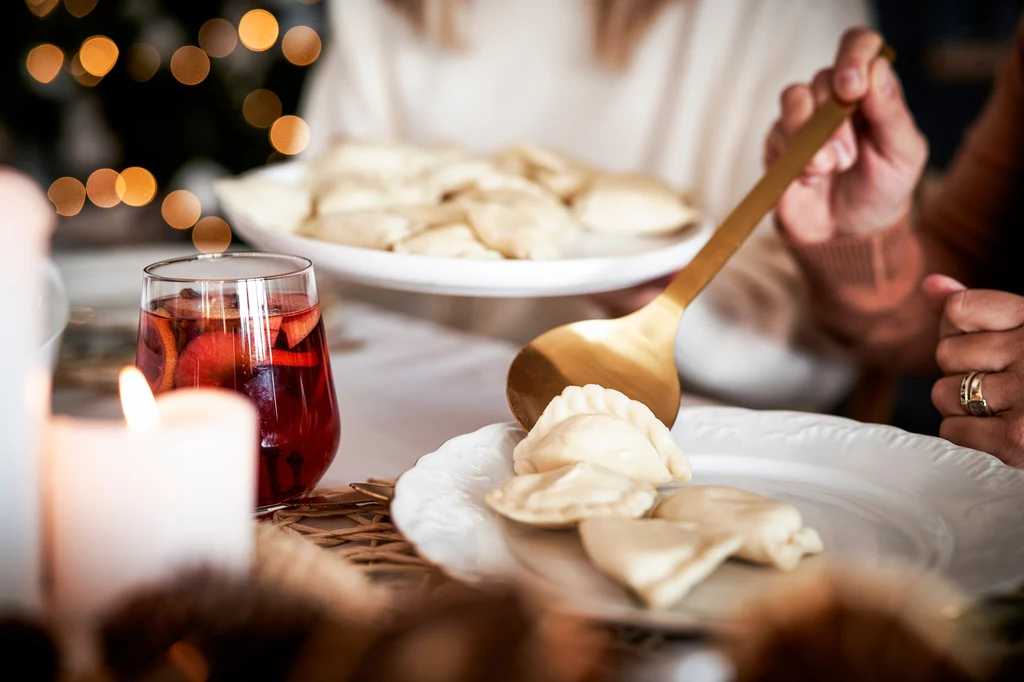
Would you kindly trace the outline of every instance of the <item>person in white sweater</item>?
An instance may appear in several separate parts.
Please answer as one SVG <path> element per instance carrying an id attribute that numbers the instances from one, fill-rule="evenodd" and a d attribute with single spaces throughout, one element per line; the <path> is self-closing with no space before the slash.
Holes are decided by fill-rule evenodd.
<path id="1" fill-rule="evenodd" d="M 709 221 L 721 221 L 762 173 L 762 142 L 777 109 L 777 92 L 833 59 L 836 41 L 847 27 L 871 23 L 864 0 L 334 0 L 329 7 L 332 34 L 304 95 L 302 112 L 313 133 L 306 155 L 317 155 L 335 139 L 400 140 L 425 144 L 452 143 L 484 155 L 523 141 L 544 145 L 609 171 L 654 173 L 673 186 L 693 192 Z M 800 278 L 768 219 L 685 314 L 679 330 L 676 360 L 686 391 L 749 407 L 819 410 L 832 408 L 852 383 L 852 365 L 805 325 Z M 352 288 L 347 292 L 451 325 L 522 342 L 553 326 L 578 319 L 619 313 L 651 296 L 651 288 L 592 298 L 524 300 L 456 299 Z"/>

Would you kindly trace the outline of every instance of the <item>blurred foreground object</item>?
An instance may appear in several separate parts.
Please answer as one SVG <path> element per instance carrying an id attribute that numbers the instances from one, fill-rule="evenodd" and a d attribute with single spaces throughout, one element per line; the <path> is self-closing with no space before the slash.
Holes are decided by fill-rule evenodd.
<path id="1" fill-rule="evenodd" d="M 596 682 L 605 679 L 606 642 L 578 620 L 543 614 L 517 593 L 504 589 L 481 591 L 455 585 L 382 622 L 358 613 L 333 612 L 292 592 L 254 581 L 232 580 L 210 572 L 196 572 L 137 596 L 109 617 L 103 627 L 102 648 L 112 681 L 198 680 L 418 682 Z"/>
<path id="2" fill-rule="evenodd" d="M 742 615 L 735 632 L 731 632 L 723 648 L 735 666 L 737 682 L 779 682 L 870 680 L 877 682 L 965 682 L 986 679 L 992 668 L 973 633 L 957 629 L 955 615 L 942 613 L 939 598 L 942 587 L 930 580 L 916 580 L 912 585 L 891 583 L 843 573 L 823 573 L 810 580 L 804 580 L 765 597 L 760 603 Z"/>

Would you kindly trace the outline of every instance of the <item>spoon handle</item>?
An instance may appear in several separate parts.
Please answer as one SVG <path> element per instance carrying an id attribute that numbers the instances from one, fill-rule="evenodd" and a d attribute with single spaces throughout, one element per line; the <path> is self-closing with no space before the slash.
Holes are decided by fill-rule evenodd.
<path id="1" fill-rule="evenodd" d="M 809 162 L 860 103 L 841 103 L 833 96 L 819 108 L 782 154 L 772 165 L 761 179 L 717 229 L 711 238 L 689 264 L 679 273 L 658 298 L 675 304 L 680 314 L 703 289 L 748 237 L 764 217 L 776 204 L 791 183 L 799 177 Z M 878 56 L 895 61 L 895 51 L 887 45 L 883 45 Z"/>

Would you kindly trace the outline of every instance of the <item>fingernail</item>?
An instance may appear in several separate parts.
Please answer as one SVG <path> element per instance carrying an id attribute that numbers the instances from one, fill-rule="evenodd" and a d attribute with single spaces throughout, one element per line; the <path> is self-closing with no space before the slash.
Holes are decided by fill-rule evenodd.
<path id="1" fill-rule="evenodd" d="M 832 140 L 830 144 L 836 156 L 839 167 L 843 170 L 849 169 L 853 162 L 853 158 L 845 143 L 841 140 Z"/>
<path id="2" fill-rule="evenodd" d="M 889 98 L 894 94 L 896 85 L 894 73 L 890 64 L 887 60 L 883 59 L 879 61 L 879 65 L 875 70 L 874 84 L 881 96 L 885 98 Z"/>
<path id="3" fill-rule="evenodd" d="M 827 148 L 821 148 L 812 159 L 811 166 L 817 169 L 825 169 L 829 164 L 829 160 Z"/>
<path id="4" fill-rule="evenodd" d="M 855 90 L 859 90 L 862 82 L 860 73 L 857 68 L 851 67 L 842 70 L 837 73 L 836 80 L 837 89 L 843 94 L 849 94 Z"/>

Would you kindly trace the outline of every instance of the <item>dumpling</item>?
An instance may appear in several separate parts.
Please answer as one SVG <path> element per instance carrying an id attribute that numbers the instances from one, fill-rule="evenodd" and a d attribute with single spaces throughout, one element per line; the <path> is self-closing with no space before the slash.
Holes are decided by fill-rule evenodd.
<path id="1" fill-rule="evenodd" d="M 725 486 L 686 486 L 672 494 L 657 507 L 654 516 L 678 521 L 695 522 L 706 528 L 718 531 L 735 533 L 743 537 L 743 544 L 736 556 L 756 563 L 769 564 L 787 571 L 795 568 L 805 554 L 813 554 L 822 552 L 823 544 L 817 532 L 804 525 L 800 512 L 791 505 L 775 501 L 754 493 Z"/>
<path id="2" fill-rule="evenodd" d="M 566 156 L 552 150 L 534 145 L 525 144 L 517 147 L 513 150 L 522 160 L 525 175 L 563 200 L 569 200 L 587 185 L 595 174 L 590 168 Z"/>
<path id="3" fill-rule="evenodd" d="M 394 245 L 393 250 L 398 253 L 415 254 L 437 257 L 476 259 L 501 259 L 502 255 L 498 252 L 488 248 L 477 240 L 474 232 L 465 224 L 453 224 L 429 229 L 402 240 Z"/>
<path id="4" fill-rule="evenodd" d="M 555 238 L 527 214 L 516 208 L 502 204 L 468 200 L 460 201 L 466 212 L 470 224 L 481 242 L 488 247 L 510 258 L 542 260 L 556 259 L 560 254 Z"/>
<path id="5" fill-rule="evenodd" d="M 683 201 L 681 197 L 655 178 L 641 175 L 602 175 L 595 178 L 590 184 L 573 202 L 574 215 L 590 231 L 612 234 L 639 235 L 658 235 L 671 233 L 698 220 L 698 211 Z"/>
<path id="6" fill-rule="evenodd" d="M 425 229 L 455 224 L 465 224 L 466 216 L 464 208 L 456 202 L 445 202 L 447 203 L 412 206 L 402 206 L 389 209 L 388 213 L 400 216 L 420 225 Z"/>
<path id="7" fill-rule="evenodd" d="M 472 201 L 482 203 L 497 203 L 516 209 L 530 218 L 536 227 L 560 243 L 570 233 L 575 229 L 574 220 L 568 210 L 561 202 L 543 194 L 511 188 L 497 188 L 488 190 L 476 189 L 465 193 L 459 198 L 460 202 Z"/>
<path id="8" fill-rule="evenodd" d="M 707 529 L 697 524 L 656 519 L 628 519 L 603 518 L 584 520 L 578 528 L 583 547 L 590 561 L 597 569 L 631 590 L 650 608 L 663 608 L 674 605 L 711 574 L 742 545 L 742 538 L 737 534 Z"/>
<path id="9" fill-rule="evenodd" d="M 409 177 L 420 173 L 432 167 L 464 158 L 464 154 L 456 149 L 429 149 L 401 143 L 364 141 L 345 141 L 337 144 L 313 161 L 310 168 L 310 178 L 321 181 L 340 176 L 353 175 L 382 178 Z"/>
<path id="10" fill-rule="evenodd" d="M 516 447 L 513 452 L 514 466 L 517 475 L 549 471 L 577 461 L 586 461 L 601 465 L 626 476 L 658 485 L 672 481 L 687 482 L 691 477 L 689 462 L 665 425 L 644 404 L 632 400 L 620 392 L 594 385 L 568 387 L 548 405 L 529 434 Z"/>
<path id="11" fill-rule="evenodd" d="M 441 196 L 465 190 L 473 185 L 484 175 L 500 173 L 495 166 L 488 162 L 479 160 L 466 160 L 442 165 L 426 170 L 422 176 L 422 182 L 431 188 L 436 193 Z"/>
<path id="12" fill-rule="evenodd" d="M 300 184 L 276 182 L 257 178 L 219 179 L 215 184 L 215 189 L 221 202 L 258 217 L 261 225 L 282 233 L 296 233 L 312 211 L 312 198 L 308 189 Z"/>
<path id="13" fill-rule="evenodd" d="M 330 183 L 321 187 L 316 196 L 316 213 L 321 216 L 339 213 L 388 209 L 393 207 L 414 206 L 439 203 L 440 196 L 437 192 L 420 183 L 397 179 L 381 179 L 369 177 L 349 176 L 336 179 Z"/>
<path id="14" fill-rule="evenodd" d="M 362 212 L 338 213 L 318 216 L 309 220 L 301 231 L 305 234 L 326 241 L 342 245 L 381 250 L 389 249 L 402 240 L 422 230 L 422 225 L 401 216 L 378 211 L 360 211 Z"/>
<path id="15" fill-rule="evenodd" d="M 489 492 L 484 499 L 488 505 L 504 516 L 523 523 L 550 528 L 560 528 L 573 526 L 583 519 L 603 517 L 637 518 L 650 509 L 657 497 L 657 491 L 652 485 L 624 477 L 598 465 L 579 462 L 549 472 L 510 477 L 501 488 Z"/>

